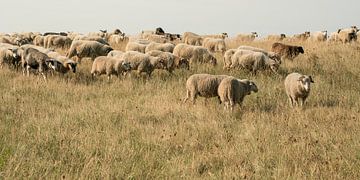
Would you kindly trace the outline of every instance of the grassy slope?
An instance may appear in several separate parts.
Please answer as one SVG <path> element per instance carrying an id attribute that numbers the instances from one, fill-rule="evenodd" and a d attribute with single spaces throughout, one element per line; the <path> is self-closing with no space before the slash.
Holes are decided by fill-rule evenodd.
<path id="1" fill-rule="evenodd" d="M 224 72 L 221 64 L 215 68 L 206 66 L 196 67 L 190 72 L 177 70 L 172 76 L 162 72 L 155 72 L 153 78 L 145 83 L 139 79 L 128 77 L 122 80 L 115 79 L 109 84 L 104 76 L 95 81 L 89 77 L 90 62 L 82 62 L 78 75 L 70 75 L 63 77 L 50 77 L 48 84 L 36 77 L 24 77 L 19 73 L 4 69 L 0 70 L 0 92 L 1 96 L 0 117 L 0 177 L 15 178 L 23 177 L 72 178 L 84 177 L 113 178 L 199 178 L 221 177 L 227 179 L 234 177 L 251 178 L 319 178 L 330 179 L 335 178 L 358 179 L 360 175 L 360 54 L 359 47 L 355 45 L 350 46 L 317 44 L 304 44 L 306 54 L 302 55 L 293 62 L 286 62 L 281 69 L 282 77 L 263 72 L 253 78 L 243 71 Z M 244 106 L 233 113 L 226 112 L 216 99 L 211 99 L 206 103 L 203 98 L 199 98 L 195 106 L 181 102 L 185 95 L 184 81 L 192 74 L 205 72 L 216 74 L 230 74 L 240 78 L 249 78 L 256 82 L 260 91 L 245 98 Z M 283 81 L 286 73 L 295 71 L 314 76 L 315 83 L 305 108 L 290 109 L 283 87 Z M 255 42 L 249 44 L 267 49 L 272 45 L 268 42 Z M 234 48 L 236 43 L 230 43 Z"/>

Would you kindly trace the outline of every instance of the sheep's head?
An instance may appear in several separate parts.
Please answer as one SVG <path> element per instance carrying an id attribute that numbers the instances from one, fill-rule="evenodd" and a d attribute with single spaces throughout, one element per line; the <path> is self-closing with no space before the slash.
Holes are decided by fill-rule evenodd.
<path id="1" fill-rule="evenodd" d="M 209 54 L 208 57 L 205 58 L 209 60 L 207 61 L 214 66 L 218 65 L 217 64 L 217 59 L 211 54 Z"/>
<path id="2" fill-rule="evenodd" d="M 257 32 L 252 32 L 252 34 L 254 37 L 258 37 L 258 36 Z"/>
<path id="3" fill-rule="evenodd" d="M 128 71 L 131 70 L 132 66 L 131 68 L 131 63 L 126 61 L 123 61 L 121 64 L 121 66 L 124 71 Z"/>
<path id="4" fill-rule="evenodd" d="M 298 79 L 298 83 L 299 81 L 302 87 L 303 87 L 306 92 L 309 92 L 310 90 L 310 84 L 313 83 L 314 83 L 314 82 L 311 76 L 302 75 L 302 77 L 301 75 Z"/>
<path id="5" fill-rule="evenodd" d="M 251 91 L 257 93 L 258 92 L 258 88 L 254 82 L 252 81 L 249 82 L 250 90 L 250 94 L 251 92 Z"/>
<path id="6" fill-rule="evenodd" d="M 280 34 L 280 38 L 282 39 L 286 38 L 286 35 L 284 34 Z"/>
<path id="7" fill-rule="evenodd" d="M 304 51 L 303 47 L 299 46 L 297 48 L 297 52 L 300 53 L 302 53 L 303 55 Z"/>
<path id="8" fill-rule="evenodd" d="M 67 60 L 64 64 L 64 66 L 70 70 L 74 73 L 76 73 L 76 71 L 77 63 L 75 61 L 71 60 Z"/>
<path id="9" fill-rule="evenodd" d="M 188 70 L 190 69 L 189 61 L 187 59 L 181 58 L 179 59 L 178 68 L 182 68 Z"/>
<path id="10" fill-rule="evenodd" d="M 251 92 L 255 92 L 256 94 L 258 92 L 258 88 L 254 82 L 247 79 L 241 79 L 243 80 L 237 79 L 237 81 L 239 81 L 241 83 L 245 84 L 245 89 L 247 93 L 248 96 L 249 94 L 250 96 Z"/>

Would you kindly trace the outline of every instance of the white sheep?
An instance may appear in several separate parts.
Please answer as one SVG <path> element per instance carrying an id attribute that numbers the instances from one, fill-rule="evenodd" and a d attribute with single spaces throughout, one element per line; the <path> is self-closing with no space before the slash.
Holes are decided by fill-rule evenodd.
<path id="1" fill-rule="evenodd" d="M 153 51 L 149 51 L 145 54 L 147 54 L 154 57 L 158 57 L 162 59 L 163 60 L 164 68 L 171 73 L 176 68 L 182 68 L 189 69 L 189 64 L 187 60 L 186 59 L 182 59 L 179 57 L 174 55 L 174 54 L 157 50 L 151 50 Z"/>
<path id="2" fill-rule="evenodd" d="M 290 73 L 285 79 L 285 83 L 284 81 L 286 93 L 292 106 L 296 103 L 298 105 L 300 100 L 300 105 L 303 106 L 306 99 L 309 96 L 310 92 L 310 84 L 314 82 L 311 76 L 303 75 L 299 73 Z"/>
<path id="3" fill-rule="evenodd" d="M 205 38 L 203 41 L 203 47 L 207 48 L 210 52 L 217 52 L 224 53 L 226 50 L 226 45 L 224 39 Z"/>
<path id="4" fill-rule="evenodd" d="M 218 94 L 220 98 L 221 102 L 225 104 L 225 109 L 229 109 L 229 107 L 232 111 L 235 105 L 235 104 L 239 104 L 241 106 L 245 96 L 251 94 L 251 92 L 258 92 L 258 89 L 255 83 L 251 81 L 246 79 L 241 80 L 233 77 L 228 77 L 224 79 L 223 79 L 219 85 L 218 90 Z"/>
<path id="5" fill-rule="evenodd" d="M 119 76 L 120 75 L 124 72 L 128 71 L 132 68 L 131 67 L 130 63 L 120 58 L 108 57 L 104 56 L 100 56 L 96 58 L 95 59 L 92 65 L 91 73 L 93 76 L 105 74 L 108 76 L 108 81 L 110 81 L 111 77 L 111 75 L 115 75 Z"/>
<path id="6" fill-rule="evenodd" d="M 147 45 L 141 44 L 142 43 L 133 42 L 129 42 L 126 47 L 125 50 L 126 51 L 137 51 L 143 53 L 145 53 L 145 50 Z"/>
<path id="7" fill-rule="evenodd" d="M 258 38 L 258 36 L 257 32 L 251 32 L 251 34 L 239 34 L 236 36 L 236 40 L 241 41 L 254 41 L 257 36 Z"/>
<path id="8" fill-rule="evenodd" d="M 123 56 L 123 60 L 124 60 L 130 63 L 131 69 L 131 70 L 135 70 L 138 72 L 138 76 L 139 75 L 144 72 L 145 73 L 150 77 L 155 68 L 159 65 L 154 63 L 163 63 L 157 60 L 160 60 L 158 59 L 151 58 L 151 56 L 135 51 L 127 51 Z"/>
<path id="9" fill-rule="evenodd" d="M 190 98 L 191 101 L 194 105 L 197 96 L 206 97 L 204 98 L 218 97 L 218 87 L 222 80 L 230 76 L 225 75 L 220 75 L 200 74 L 193 74 L 187 79 L 186 84 L 186 96 L 184 100 L 183 99 L 184 104 Z"/>
<path id="10" fill-rule="evenodd" d="M 174 45 L 171 43 L 160 43 L 152 42 L 148 44 L 145 49 L 145 53 L 153 50 L 157 50 L 165 52 L 169 52 L 172 53 L 174 49 L 175 45 Z"/>
<path id="11" fill-rule="evenodd" d="M 183 58 L 189 60 L 190 64 L 195 63 L 209 63 L 215 66 L 217 63 L 217 61 L 215 57 L 205 48 L 199 46 L 195 46 L 182 43 L 176 45 L 174 49 L 173 54 L 181 58 Z"/>
<path id="12" fill-rule="evenodd" d="M 106 56 L 109 52 L 113 50 L 110 46 L 94 41 L 78 40 L 74 41 L 73 41 L 67 54 L 67 58 L 71 58 L 75 56 L 80 60 L 85 57 L 90 57 L 93 61 L 96 57 L 101 56 Z"/>
<path id="13" fill-rule="evenodd" d="M 251 51 L 250 53 L 245 50 L 244 49 L 245 53 L 244 52 L 243 54 L 241 50 L 235 53 L 232 57 L 232 63 L 230 67 L 231 68 L 242 68 L 247 69 L 254 74 L 256 74 L 258 70 L 264 70 L 269 68 L 270 69 L 275 73 L 277 74 L 277 71 L 279 67 L 279 63 L 275 60 L 271 59 L 263 53 L 261 52 L 257 52 Z"/>
<path id="14" fill-rule="evenodd" d="M 281 64 L 281 57 L 274 52 L 264 50 L 264 49 L 259 48 L 250 46 L 245 46 L 245 45 L 243 46 L 239 46 L 238 49 L 241 50 L 248 50 L 256 52 L 261 52 L 263 53 L 270 58 L 276 61 L 280 64 Z"/>

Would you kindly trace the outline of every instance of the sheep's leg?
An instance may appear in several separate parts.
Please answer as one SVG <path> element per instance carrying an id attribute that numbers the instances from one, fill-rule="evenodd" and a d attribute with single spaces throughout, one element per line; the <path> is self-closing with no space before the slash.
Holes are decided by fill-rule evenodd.
<path id="1" fill-rule="evenodd" d="M 183 103 L 187 103 L 186 102 L 190 97 L 190 92 L 191 91 L 187 90 L 186 96 L 183 101 Z"/>
<path id="2" fill-rule="evenodd" d="M 111 76 L 111 74 L 109 74 L 108 77 L 108 82 L 110 82 Z"/>
<path id="3" fill-rule="evenodd" d="M 303 106 L 305 102 L 306 101 L 302 98 L 300 98 L 299 102 L 300 100 L 300 106 L 303 107 Z"/>
<path id="4" fill-rule="evenodd" d="M 31 67 L 28 65 L 26 66 L 27 76 L 27 77 L 31 76 L 29 75 L 30 71 L 30 69 Z"/>
<path id="5" fill-rule="evenodd" d="M 294 102 L 292 98 L 292 97 L 289 96 L 288 100 L 289 99 L 290 106 L 293 107 L 294 106 Z"/>

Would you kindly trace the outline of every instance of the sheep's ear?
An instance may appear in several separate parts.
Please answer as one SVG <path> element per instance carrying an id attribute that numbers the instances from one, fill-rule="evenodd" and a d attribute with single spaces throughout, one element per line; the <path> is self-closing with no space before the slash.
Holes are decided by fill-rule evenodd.
<path id="1" fill-rule="evenodd" d="M 311 76 L 309 76 L 310 82 L 313 83 L 314 83 L 314 82 Z"/>

